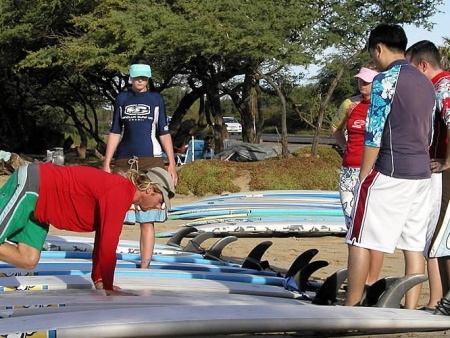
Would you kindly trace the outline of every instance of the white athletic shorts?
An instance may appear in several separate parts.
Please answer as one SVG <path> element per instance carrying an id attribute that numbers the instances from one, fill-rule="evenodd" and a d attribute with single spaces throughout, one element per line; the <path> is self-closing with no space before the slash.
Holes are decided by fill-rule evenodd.
<path id="1" fill-rule="evenodd" d="M 368 249 L 389 253 L 393 253 L 396 248 L 411 251 L 423 252 L 426 242 L 427 226 L 431 207 L 430 196 L 431 188 L 430 179 L 420 179 L 416 180 L 395 178 L 387 176 L 373 170 L 366 178 L 355 187 L 355 206 L 352 212 L 352 223 L 346 237 L 346 243 Z"/>
<path id="2" fill-rule="evenodd" d="M 431 207 L 426 236 L 426 243 L 424 251 L 424 256 L 428 258 L 429 256 L 429 250 L 436 228 L 440 213 L 441 202 L 442 198 L 442 173 L 433 173 L 431 176 L 431 184 L 430 201 Z"/>

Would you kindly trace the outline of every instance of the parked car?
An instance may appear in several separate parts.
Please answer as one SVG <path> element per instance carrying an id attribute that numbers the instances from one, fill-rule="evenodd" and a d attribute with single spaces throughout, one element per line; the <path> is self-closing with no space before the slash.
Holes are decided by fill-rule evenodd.
<path id="1" fill-rule="evenodd" d="M 242 133 L 242 125 L 233 117 L 223 117 L 223 120 L 229 133 Z"/>

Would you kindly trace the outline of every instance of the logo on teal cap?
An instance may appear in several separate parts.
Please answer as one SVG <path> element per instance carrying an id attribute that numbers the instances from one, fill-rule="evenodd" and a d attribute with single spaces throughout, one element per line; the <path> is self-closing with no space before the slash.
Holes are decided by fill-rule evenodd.
<path id="1" fill-rule="evenodd" d="M 152 75 L 150 66 L 145 64 L 132 64 L 129 71 L 130 73 L 130 77 L 134 78 L 139 77 L 146 77 L 150 78 Z"/>

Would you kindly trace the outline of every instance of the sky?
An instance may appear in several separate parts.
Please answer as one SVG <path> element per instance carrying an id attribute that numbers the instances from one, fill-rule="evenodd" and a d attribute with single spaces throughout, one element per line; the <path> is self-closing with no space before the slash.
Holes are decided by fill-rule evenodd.
<path id="1" fill-rule="evenodd" d="M 417 42 L 423 40 L 428 40 L 439 46 L 443 45 L 444 42 L 443 37 L 450 38 L 450 0 L 445 0 L 444 4 L 438 7 L 438 11 L 443 12 L 435 14 L 429 21 L 435 23 L 435 24 L 432 30 L 428 31 L 423 28 L 418 28 L 412 25 L 404 25 L 403 27 L 408 39 L 408 47 Z M 306 71 L 303 67 L 299 67 L 293 72 L 299 71 L 304 72 L 306 80 L 316 75 L 320 68 L 315 65 L 310 65 Z M 301 82 L 309 82 L 307 80 Z"/>
<path id="2" fill-rule="evenodd" d="M 436 23 L 432 31 L 427 31 L 422 28 L 417 28 L 411 25 L 407 25 L 403 26 L 403 27 L 408 38 L 408 46 L 409 46 L 421 40 L 427 40 L 431 41 L 438 46 L 443 45 L 443 37 L 450 38 L 450 0 L 445 0 L 445 3 L 437 9 L 444 13 L 439 13 L 433 16 L 430 20 L 430 22 Z"/>

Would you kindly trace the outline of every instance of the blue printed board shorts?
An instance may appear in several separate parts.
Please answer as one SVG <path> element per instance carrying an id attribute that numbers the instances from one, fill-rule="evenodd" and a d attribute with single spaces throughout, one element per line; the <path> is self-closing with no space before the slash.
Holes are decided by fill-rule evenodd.
<path id="1" fill-rule="evenodd" d="M 351 220 L 351 214 L 354 203 L 354 190 L 357 183 L 359 179 L 360 168 L 341 167 L 339 178 L 339 190 L 340 198 L 344 215 L 347 228 L 348 229 L 350 228 Z"/>
<path id="2" fill-rule="evenodd" d="M 13 173 L 6 183 L 0 188 L 0 245 L 7 241 L 15 243 L 24 243 L 40 251 L 42 250 L 48 231 L 49 226 L 38 222 L 34 219 L 34 213 L 39 191 L 39 167 L 35 164 L 29 164 L 21 167 Z"/>
<path id="3" fill-rule="evenodd" d="M 161 157 L 148 157 L 140 158 L 135 157 L 131 158 L 121 159 L 116 159 L 115 162 L 114 173 L 125 172 L 130 169 L 135 169 L 140 171 L 144 171 L 150 169 L 154 167 L 160 167 L 165 169 L 164 162 Z M 145 223 L 161 223 L 166 221 L 168 213 L 167 209 L 157 209 L 145 211 L 136 210 L 132 204 L 129 211 L 126 214 L 124 222 L 126 224 Z"/>

